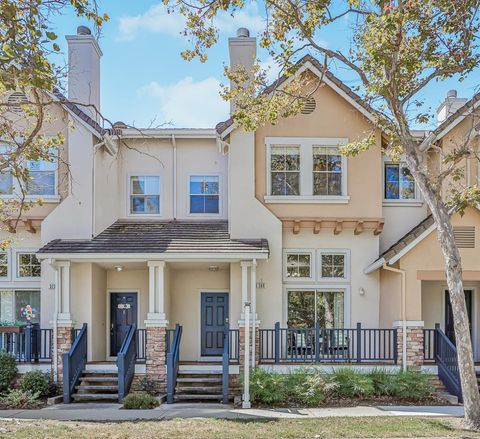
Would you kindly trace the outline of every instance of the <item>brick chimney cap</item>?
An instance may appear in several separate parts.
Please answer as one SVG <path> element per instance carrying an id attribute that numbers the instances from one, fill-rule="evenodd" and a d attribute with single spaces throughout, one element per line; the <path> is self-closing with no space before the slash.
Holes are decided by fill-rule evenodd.
<path id="1" fill-rule="evenodd" d="M 90 28 L 82 25 L 77 27 L 77 35 L 90 35 L 92 34 Z"/>
<path id="2" fill-rule="evenodd" d="M 242 38 L 246 38 L 250 37 L 250 33 L 248 29 L 243 27 L 242 27 L 238 29 L 236 35 L 237 33 L 237 37 Z"/>

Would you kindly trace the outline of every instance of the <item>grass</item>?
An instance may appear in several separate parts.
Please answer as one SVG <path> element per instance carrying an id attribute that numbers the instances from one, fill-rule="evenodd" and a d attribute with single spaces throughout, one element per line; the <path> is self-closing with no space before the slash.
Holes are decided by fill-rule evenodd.
<path id="1" fill-rule="evenodd" d="M 45 421 L 28 421 L 0 420 L 0 438 L 18 439 L 22 438 L 49 439 L 63 439 L 67 438 L 84 439 L 97 438 L 126 439 L 142 439 L 155 437 L 157 439 L 178 439 L 182 438 L 199 439 L 269 439 L 274 438 L 285 439 L 323 438 L 327 439 L 342 438 L 416 438 L 424 437 L 461 438 L 480 438 L 480 434 L 467 431 L 461 428 L 459 419 L 449 418 L 438 419 L 414 417 L 372 417 L 342 418 L 303 419 L 299 420 L 255 420 L 251 421 L 204 419 L 179 419 L 159 421 L 147 421 L 111 423 Z"/>

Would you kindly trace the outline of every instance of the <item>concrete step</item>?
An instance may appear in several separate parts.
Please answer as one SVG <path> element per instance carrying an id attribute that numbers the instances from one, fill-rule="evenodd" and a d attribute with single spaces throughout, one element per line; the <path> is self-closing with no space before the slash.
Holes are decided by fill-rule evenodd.
<path id="1" fill-rule="evenodd" d="M 175 394 L 174 399 L 177 400 L 198 400 L 196 401 L 203 400 L 221 400 L 223 399 L 223 395 L 219 394 Z"/>
<path id="2" fill-rule="evenodd" d="M 114 377 L 118 376 L 118 372 L 105 371 L 89 370 L 83 370 L 82 373 L 83 376 L 89 376 L 108 377 Z"/>
<path id="3" fill-rule="evenodd" d="M 219 377 L 220 378 L 214 377 L 182 377 L 184 376 L 177 378 L 177 383 L 221 383 L 223 378 Z"/>
<path id="4" fill-rule="evenodd" d="M 72 395 L 72 397 L 76 402 L 89 401 L 103 401 L 101 400 L 117 401 L 118 399 L 118 392 L 117 394 L 111 393 L 106 394 L 98 393 L 93 394 L 87 393 L 77 393 Z"/>
<path id="5" fill-rule="evenodd" d="M 83 376 L 79 378 L 80 381 L 85 382 L 118 382 L 118 377 L 116 376 L 107 377 L 87 376 Z"/>
<path id="6" fill-rule="evenodd" d="M 83 385 L 77 386 L 75 388 L 76 390 L 81 391 L 100 391 L 98 392 L 107 391 L 112 391 L 118 393 L 118 386 L 116 385 L 85 385 L 81 384 Z"/>
<path id="7" fill-rule="evenodd" d="M 200 392 L 203 394 L 217 394 L 222 392 L 222 386 L 177 386 L 176 388 L 176 392 L 193 392 L 195 393 Z"/>

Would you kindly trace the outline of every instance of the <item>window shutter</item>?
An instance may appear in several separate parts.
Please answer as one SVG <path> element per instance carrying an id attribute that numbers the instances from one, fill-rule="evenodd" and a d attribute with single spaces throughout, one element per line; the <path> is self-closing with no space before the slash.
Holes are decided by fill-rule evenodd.
<path id="1" fill-rule="evenodd" d="M 454 238 L 456 243 L 459 248 L 475 248 L 475 226 L 455 226 L 453 228 Z"/>

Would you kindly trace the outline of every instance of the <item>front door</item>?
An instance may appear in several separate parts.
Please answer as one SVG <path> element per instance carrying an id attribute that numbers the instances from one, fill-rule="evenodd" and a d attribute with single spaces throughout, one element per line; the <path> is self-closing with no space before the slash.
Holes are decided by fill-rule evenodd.
<path id="1" fill-rule="evenodd" d="M 228 299 L 229 297 L 227 293 L 201 293 L 201 356 L 221 356 L 223 352 L 223 346 L 224 326 L 227 320 L 229 314 Z"/>
<path id="2" fill-rule="evenodd" d="M 453 318 L 453 312 L 448 290 L 445 293 L 445 333 L 452 343 L 456 345 L 455 336 Z M 470 331 L 470 335 L 472 335 L 472 290 L 464 290 L 466 304 L 469 321 Z"/>
<path id="3" fill-rule="evenodd" d="M 128 330 L 129 325 L 137 324 L 137 293 L 111 293 L 110 300 L 110 356 L 116 356 L 120 350 L 123 342 Z"/>

